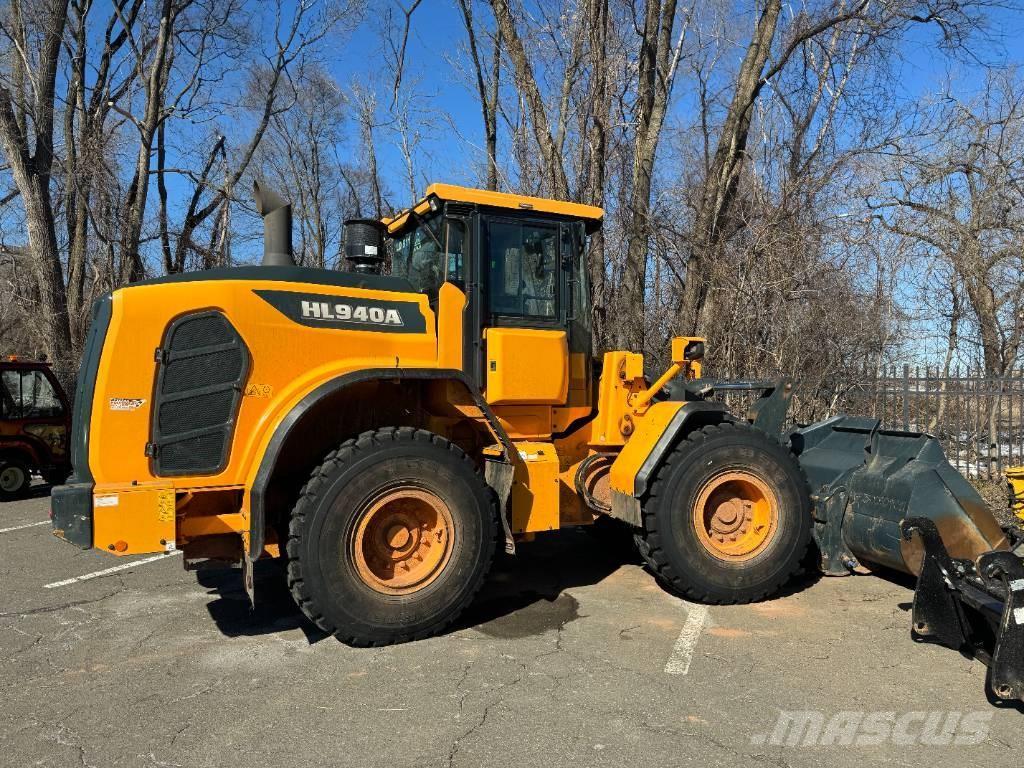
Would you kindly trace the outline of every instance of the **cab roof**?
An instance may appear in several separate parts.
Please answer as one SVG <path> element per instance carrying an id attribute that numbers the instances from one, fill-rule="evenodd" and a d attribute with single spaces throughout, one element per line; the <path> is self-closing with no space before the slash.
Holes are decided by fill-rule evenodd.
<path id="1" fill-rule="evenodd" d="M 390 233 L 398 231 L 406 224 L 413 213 L 422 215 L 431 210 L 431 201 L 447 201 L 474 204 L 492 208 L 501 208 L 520 211 L 533 211 L 583 220 L 588 232 L 593 232 L 600 228 L 604 211 L 599 207 L 577 203 L 471 188 L 448 184 L 436 183 L 429 186 L 424 197 L 411 208 L 400 212 L 391 217 L 386 217 L 381 220 Z"/>

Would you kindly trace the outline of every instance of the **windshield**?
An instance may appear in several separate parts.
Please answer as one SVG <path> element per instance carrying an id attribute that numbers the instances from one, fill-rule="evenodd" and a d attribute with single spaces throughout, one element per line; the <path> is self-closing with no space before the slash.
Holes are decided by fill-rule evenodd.
<path id="1" fill-rule="evenodd" d="M 62 415 L 63 407 L 47 377 L 40 370 L 23 370 L 9 369 L 0 373 L 0 411 L 4 418 L 15 419 L 50 418 Z"/>
<path id="2" fill-rule="evenodd" d="M 448 280 L 455 282 L 461 281 L 463 232 L 461 222 L 445 219 L 440 214 L 419 220 L 414 227 L 390 241 L 391 253 L 391 274 L 409 280 L 415 290 L 436 297 L 442 283 Z"/>

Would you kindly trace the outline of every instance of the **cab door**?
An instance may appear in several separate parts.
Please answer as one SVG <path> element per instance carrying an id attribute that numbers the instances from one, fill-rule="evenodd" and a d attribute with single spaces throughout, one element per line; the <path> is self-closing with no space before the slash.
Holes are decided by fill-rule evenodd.
<path id="1" fill-rule="evenodd" d="M 567 281 L 561 251 L 560 227 L 557 222 L 531 218 L 488 216 L 481 221 L 486 304 L 483 335 L 485 352 L 485 398 L 494 406 L 533 406 L 552 407 L 566 404 L 569 386 L 569 352 L 565 300 Z M 550 421 L 550 415 L 538 411 L 539 424 Z"/>

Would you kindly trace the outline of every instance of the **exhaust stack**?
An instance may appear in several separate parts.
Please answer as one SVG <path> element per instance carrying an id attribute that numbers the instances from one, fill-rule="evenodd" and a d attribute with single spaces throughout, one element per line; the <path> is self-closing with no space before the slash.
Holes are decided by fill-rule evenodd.
<path id="1" fill-rule="evenodd" d="M 292 225 L 291 204 L 276 192 L 258 181 L 254 181 L 254 198 L 257 210 L 263 219 L 264 235 L 264 254 L 261 264 L 265 266 L 295 266 L 292 248 Z"/>

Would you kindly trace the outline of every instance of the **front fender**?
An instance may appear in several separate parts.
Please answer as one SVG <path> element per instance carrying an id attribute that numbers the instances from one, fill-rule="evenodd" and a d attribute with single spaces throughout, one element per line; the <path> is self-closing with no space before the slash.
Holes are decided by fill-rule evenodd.
<path id="1" fill-rule="evenodd" d="M 640 500 L 647 491 L 656 471 L 670 451 L 692 430 L 710 424 L 734 420 L 723 404 L 709 401 L 663 401 L 652 405 L 638 422 L 636 429 L 610 468 L 610 484 L 612 496 L 612 516 L 636 526 L 641 525 Z"/>

